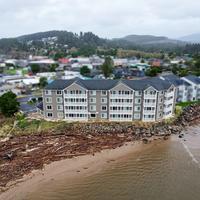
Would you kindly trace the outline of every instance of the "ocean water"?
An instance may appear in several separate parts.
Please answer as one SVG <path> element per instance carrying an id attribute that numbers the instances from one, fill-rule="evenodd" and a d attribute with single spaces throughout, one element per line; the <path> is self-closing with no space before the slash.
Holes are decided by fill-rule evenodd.
<path id="1" fill-rule="evenodd" d="M 119 200 L 196 200 L 200 200 L 200 127 L 192 127 L 186 133 L 184 139 L 179 139 L 177 136 L 168 141 L 154 145 L 150 148 L 143 151 L 131 154 L 127 157 L 116 162 L 111 163 L 110 166 L 93 175 L 82 178 L 78 181 L 73 182 L 68 182 L 67 180 L 55 181 L 50 184 L 48 184 L 34 192 L 27 195 L 25 199 L 32 200 Z"/>

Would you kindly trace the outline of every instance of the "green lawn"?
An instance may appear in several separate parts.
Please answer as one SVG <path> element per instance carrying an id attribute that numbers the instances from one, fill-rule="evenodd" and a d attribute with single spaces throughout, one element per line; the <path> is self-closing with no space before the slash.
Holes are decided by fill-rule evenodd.
<path id="1" fill-rule="evenodd" d="M 200 104 L 200 101 L 191 101 L 193 102 L 190 101 L 188 102 L 183 102 L 177 103 L 177 106 L 179 106 L 183 108 L 189 106 L 193 104 Z"/>
<path id="2" fill-rule="evenodd" d="M 16 75 L 16 70 L 14 69 L 8 69 L 10 70 L 6 70 L 5 73 L 9 75 Z"/>

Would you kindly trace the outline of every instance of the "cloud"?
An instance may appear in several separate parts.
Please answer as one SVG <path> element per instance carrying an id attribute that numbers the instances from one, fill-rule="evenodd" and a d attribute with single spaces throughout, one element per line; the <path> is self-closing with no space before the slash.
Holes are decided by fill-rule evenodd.
<path id="1" fill-rule="evenodd" d="M 200 24 L 200 14 L 199 9 L 200 5 L 200 1 L 176 0 L 124 0 L 53 0 L 5 0 L 0 0 L 0 17 L 1 21 L 0 26 L 0 37 L 9 37 L 23 34 L 49 30 L 66 30 L 75 32 L 86 31 L 91 31 L 103 37 L 111 38 L 124 36 L 128 34 L 144 34 L 165 35 L 171 37 L 176 37 L 200 31 L 199 22 Z"/>

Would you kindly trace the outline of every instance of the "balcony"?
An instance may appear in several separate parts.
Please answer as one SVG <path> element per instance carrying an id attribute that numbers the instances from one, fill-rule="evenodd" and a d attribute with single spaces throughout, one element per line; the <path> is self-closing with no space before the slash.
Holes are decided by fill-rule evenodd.
<path id="1" fill-rule="evenodd" d="M 87 94 L 64 94 L 64 98 L 87 98 Z"/>
<path id="2" fill-rule="evenodd" d="M 122 95 L 118 94 L 110 94 L 110 98 L 123 99 L 133 99 L 133 94 L 125 95 L 127 94 L 120 94 Z"/>
<path id="3" fill-rule="evenodd" d="M 144 102 L 144 107 L 156 107 L 156 102 L 154 103 L 148 102 L 150 103 Z"/>
<path id="4" fill-rule="evenodd" d="M 147 99 L 156 99 L 157 97 L 157 95 L 144 95 L 144 98 Z"/>

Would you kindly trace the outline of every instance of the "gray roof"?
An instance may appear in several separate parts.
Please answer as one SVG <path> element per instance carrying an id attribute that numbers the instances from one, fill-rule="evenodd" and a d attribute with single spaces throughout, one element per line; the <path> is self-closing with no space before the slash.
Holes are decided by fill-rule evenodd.
<path id="1" fill-rule="evenodd" d="M 199 78 L 196 76 L 193 75 L 189 75 L 185 77 L 187 79 L 191 81 L 196 84 L 200 84 L 200 78 Z"/>
<path id="2" fill-rule="evenodd" d="M 177 86 L 184 85 L 189 86 L 191 85 L 187 82 L 181 79 L 177 76 L 173 74 L 168 75 L 162 76 L 165 80 L 174 85 Z"/>
<path id="3" fill-rule="evenodd" d="M 41 110 L 43 111 L 44 110 L 43 106 L 43 102 L 40 102 L 36 107 Z"/>
<path id="4" fill-rule="evenodd" d="M 45 88 L 45 89 L 54 90 L 62 90 L 66 88 L 71 85 L 71 84 L 76 83 L 82 87 L 83 87 L 88 90 L 109 90 L 116 86 L 117 84 L 121 82 L 128 86 L 129 87 L 134 90 L 144 90 L 151 86 L 155 88 L 157 90 L 165 90 L 170 88 L 172 84 L 168 81 L 161 80 L 160 78 L 147 78 L 149 79 L 135 80 L 83 80 L 79 79 L 63 80 L 56 80 L 54 81 Z"/>
<path id="5" fill-rule="evenodd" d="M 56 80 L 46 86 L 45 89 L 46 89 L 49 90 L 47 89 L 54 90 L 61 90 L 71 85 L 75 80 L 73 79 L 71 80 Z"/>

